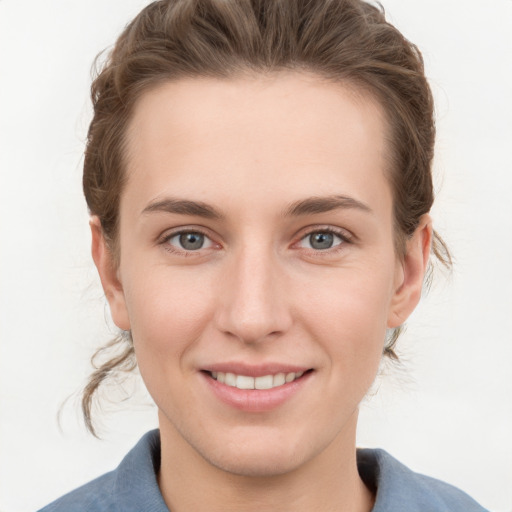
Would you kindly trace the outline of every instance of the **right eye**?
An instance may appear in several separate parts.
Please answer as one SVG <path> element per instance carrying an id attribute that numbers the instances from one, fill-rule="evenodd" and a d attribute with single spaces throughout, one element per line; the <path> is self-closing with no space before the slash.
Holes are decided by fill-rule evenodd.
<path id="1" fill-rule="evenodd" d="M 191 252 L 212 247 L 213 243 L 207 236 L 200 232 L 194 231 L 182 231 L 171 235 L 164 240 L 165 244 L 169 245 L 171 249 L 180 252 Z"/>

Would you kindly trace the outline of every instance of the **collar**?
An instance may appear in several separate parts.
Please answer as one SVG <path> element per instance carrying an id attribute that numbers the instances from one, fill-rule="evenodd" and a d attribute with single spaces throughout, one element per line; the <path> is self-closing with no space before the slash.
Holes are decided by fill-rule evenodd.
<path id="1" fill-rule="evenodd" d="M 459 512 L 487 512 L 462 491 L 443 482 L 413 472 L 382 449 L 357 449 L 357 462 L 360 475 L 366 485 L 376 493 L 376 500 L 372 512 L 438 512 L 442 511 Z M 128 453 L 115 472 L 114 493 L 119 512 L 169 512 L 161 494 L 157 480 L 157 475 L 160 465 L 160 437 L 159 430 L 153 430 L 144 435 L 137 445 Z"/>

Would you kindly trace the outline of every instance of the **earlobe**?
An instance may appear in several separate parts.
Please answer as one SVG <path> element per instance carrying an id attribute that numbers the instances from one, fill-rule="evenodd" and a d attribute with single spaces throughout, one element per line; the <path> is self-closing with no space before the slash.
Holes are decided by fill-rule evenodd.
<path id="1" fill-rule="evenodd" d="M 112 318 L 115 324 L 121 329 L 125 331 L 130 330 L 130 324 L 122 284 L 119 279 L 117 270 L 112 253 L 105 239 L 99 218 L 93 215 L 90 220 L 90 224 L 92 239 L 91 251 L 94 262 L 98 271 L 104 292 L 110 307 Z"/>
<path id="2" fill-rule="evenodd" d="M 397 271 L 398 276 L 396 289 L 393 296 L 388 319 L 388 328 L 395 328 L 403 324 L 413 311 L 421 298 L 421 293 L 425 274 L 428 264 L 432 239 L 432 222 L 429 215 L 425 214 L 421 218 L 417 228 L 413 234 L 406 243 L 406 253 L 401 263 L 401 267 Z"/>

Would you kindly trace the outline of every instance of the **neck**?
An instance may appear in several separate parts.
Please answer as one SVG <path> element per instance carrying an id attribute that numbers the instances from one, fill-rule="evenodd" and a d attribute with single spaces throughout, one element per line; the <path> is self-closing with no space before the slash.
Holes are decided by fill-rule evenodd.
<path id="1" fill-rule="evenodd" d="M 299 512 L 315 510 L 343 512 L 370 512 L 375 498 L 360 479 L 357 469 L 355 442 L 355 428 L 357 417 L 356 412 L 353 424 L 347 426 L 327 448 L 315 457 L 287 473 L 268 476 L 249 476 L 230 473 L 212 465 L 188 444 L 169 422 L 160 420 L 161 440 L 161 466 L 159 474 L 159 486 L 168 508 L 174 512 L 231 512 L 259 512 L 263 510 L 274 510 Z"/>

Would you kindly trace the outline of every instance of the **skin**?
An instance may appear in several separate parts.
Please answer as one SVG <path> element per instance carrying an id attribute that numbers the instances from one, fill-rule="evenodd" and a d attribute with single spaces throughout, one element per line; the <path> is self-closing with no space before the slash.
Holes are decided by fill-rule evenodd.
<path id="1" fill-rule="evenodd" d="M 93 255 L 116 325 L 132 332 L 140 372 L 158 407 L 163 452 L 159 480 L 164 499 L 172 511 L 281 510 L 370 511 L 374 498 L 357 475 L 355 440 L 358 406 L 374 380 L 381 360 L 386 331 L 403 323 L 418 303 L 433 231 L 427 214 L 407 243 L 405 257 L 398 257 L 394 249 L 392 195 L 386 172 L 388 157 L 385 139 L 387 127 L 382 109 L 370 96 L 360 96 L 347 87 L 322 81 L 313 75 L 289 72 L 272 75 L 244 77 L 230 80 L 192 79 L 162 84 L 140 97 L 128 129 L 127 182 L 120 201 L 119 263 L 115 266 L 96 217 L 91 218 Z M 227 362 L 259 369 L 268 362 L 310 369 L 297 392 L 269 411 L 247 411 L 223 402 L 213 393 L 205 369 Z M 182 248 L 178 233 L 204 233 L 204 246 L 195 251 Z M 330 249 L 312 247 L 310 235 L 334 232 Z"/>

